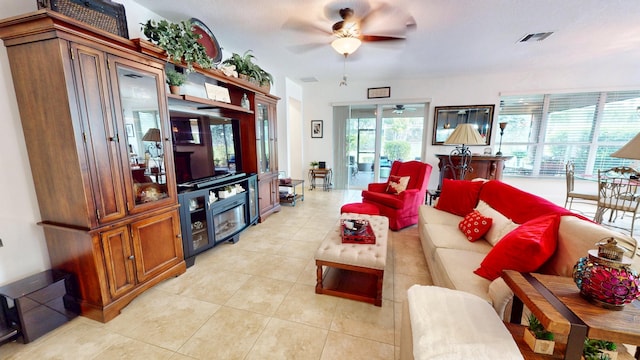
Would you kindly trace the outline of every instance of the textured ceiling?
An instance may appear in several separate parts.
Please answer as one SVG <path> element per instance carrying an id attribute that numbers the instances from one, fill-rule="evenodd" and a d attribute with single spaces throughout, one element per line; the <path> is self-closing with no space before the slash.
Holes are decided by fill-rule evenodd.
<path id="1" fill-rule="evenodd" d="M 359 15 L 384 4 L 390 5 L 377 16 L 370 33 L 383 33 L 386 27 L 396 31 L 407 13 L 415 19 L 416 27 L 408 32 L 406 41 L 365 43 L 347 60 L 346 71 L 350 79 L 383 80 L 397 78 L 422 78 L 494 71 L 524 71 L 549 68 L 570 69 L 574 67 L 587 67 L 599 72 L 622 67 L 636 68 L 640 61 L 640 0 L 390 0 L 386 1 L 266 0 L 134 0 L 172 22 L 195 17 L 207 24 L 226 53 L 253 50 L 259 64 L 267 70 L 277 68 L 279 73 L 297 81 L 305 77 L 314 77 L 320 81 L 338 81 L 343 72 L 343 58 L 330 47 L 332 36 L 317 30 L 306 32 L 291 29 L 291 24 L 305 22 L 316 28 L 329 30 L 332 24 L 340 19 L 336 9 L 352 6 Z M 517 41 L 528 33 L 555 32 L 545 41 L 522 44 Z"/>

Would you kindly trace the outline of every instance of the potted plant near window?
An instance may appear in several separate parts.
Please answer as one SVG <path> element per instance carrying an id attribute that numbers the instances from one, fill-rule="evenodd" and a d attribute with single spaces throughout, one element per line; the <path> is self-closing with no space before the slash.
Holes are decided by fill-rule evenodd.
<path id="1" fill-rule="evenodd" d="M 583 353 L 583 360 L 617 360 L 617 347 L 615 343 L 609 341 L 601 340 L 590 339 L 586 338 L 584 342 Z"/>
<path id="2" fill-rule="evenodd" d="M 549 355 L 553 354 L 555 345 L 553 333 L 547 331 L 544 327 L 534 315 L 530 314 L 528 318 L 529 325 L 528 326 L 524 333 L 524 340 L 535 353 L 547 354 Z"/>
<path id="3" fill-rule="evenodd" d="M 315 161 L 311 161 L 310 163 L 310 167 L 313 169 L 314 169 L 318 168 L 319 162 Z"/>
<path id="4" fill-rule="evenodd" d="M 183 62 L 187 64 L 187 71 L 193 71 L 193 63 L 204 69 L 208 69 L 212 68 L 214 64 L 213 60 L 209 57 L 204 46 L 197 42 L 201 36 L 193 31 L 193 24 L 189 21 L 183 21 L 179 23 L 174 23 L 164 20 L 157 21 L 149 20 L 143 24 L 141 29 L 145 36 L 153 43 L 166 51 L 169 60 L 180 63 Z"/>
<path id="5" fill-rule="evenodd" d="M 180 86 L 186 82 L 186 75 L 175 70 L 170 69 L 166 71 L 166 81 L 170 88 L 170 92 L 173 94 L 180 94 Z"/>

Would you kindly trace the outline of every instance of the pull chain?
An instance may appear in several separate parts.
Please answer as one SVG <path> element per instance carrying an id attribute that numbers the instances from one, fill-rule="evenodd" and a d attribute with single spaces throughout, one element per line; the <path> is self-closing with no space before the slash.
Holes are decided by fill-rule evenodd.
<path id="1" fill-rule="evenodd" d="M 347 82 L 346 67 L 346 60 L 348 55 L 346 52 L 344 55 L 343 72 L 343 76 L 341 81 L 339 82 L 339 86 L 347 86 Z"/>

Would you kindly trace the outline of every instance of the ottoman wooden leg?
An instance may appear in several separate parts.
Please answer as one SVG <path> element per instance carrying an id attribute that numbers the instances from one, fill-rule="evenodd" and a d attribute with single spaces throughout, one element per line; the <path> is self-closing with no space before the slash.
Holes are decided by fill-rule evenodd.
<path id="1" fill-rule="evenodd" d="M 384 271 L 383 271 L 378 274 L 377 278 L 377 290 L 375 304 L 377 306 L 382 306 L 382 299 L 383 281 Z"/>
<path id="2" fill-rule="evenodd" d="M 322 289 L 323 278 L 322 280 L 323 274 L 323 268 L 321 264 L 319 264 L 316 260 L 317 270 L 317 279 L 315 291 L 317 294 L 321 294 L 322 293 L 321 289 Z"/>

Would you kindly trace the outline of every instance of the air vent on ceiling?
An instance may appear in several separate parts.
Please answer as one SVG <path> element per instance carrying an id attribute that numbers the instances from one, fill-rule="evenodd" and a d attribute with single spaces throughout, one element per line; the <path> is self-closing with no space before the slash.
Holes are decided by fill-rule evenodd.
<path id="1" fill-rule="evenodd" d="M 554 33 L 552 32 L 544 32 L 542 33 L 534 33 L 528 34 L 521 38 L 518 42 L 520 43 L 529 42 L 540 41 L 544 40 Z"/>
<path id="2" fill-rule="evenodd" d="M 314 77 L 303 77 L 299 79 L 303 82 L 318 82 L 318 79 Z"/>

